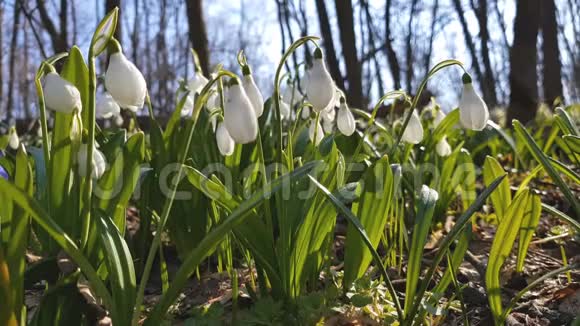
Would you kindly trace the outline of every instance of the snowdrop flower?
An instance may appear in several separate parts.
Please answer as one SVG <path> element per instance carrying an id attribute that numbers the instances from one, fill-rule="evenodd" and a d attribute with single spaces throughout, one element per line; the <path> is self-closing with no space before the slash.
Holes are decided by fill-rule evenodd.
<path id="1" fill-rule="evenodd" d="M 252 142 L 256 139 L 258 131 L 258 124 L 256 114 L 252 105 L 243 88 L 239 83 L 238 79 L 236 78 L 230 80 L 230 86 L 227 95 L 227 102 L 224 109 L 224 123 L 230 135 L 236 143 L 243 144 Z"/>
<path id="2" fill-rule="evenodd" d="M 58 75 L 56 72 L 49 72 L 45 77 L 43 90 L 46 107 L 55 111 L 70 114 L 75 108 L 82 111 L 82 103 L 80 93 L 76 87 L 72 84 Z"/>
<path id="3" fill-rule="evenodd" d="M 217 127 L 216 134 L 216 139 L 219 151 L 223 156 L 227 156 L 231 155 L 234 151 L 235 143 L 228 132 L 226 127 L 224 123 L 220 122 Z"/>
<path id="4" fill-rule="evenodd" d="M 348 107 L 343 96 L 340 100 L 341 104 L 338 112 L 337 121 L 337 126 L 339 130 L 342 134 L 346 136 L 350 136 L 354 133 L 356 125 L 354 117 L 352 113 Z"/>
<path id="5" fill-rule="evenodd" d="M 322 52 L 318 47 L 314 53 L 314 60 L 313 65 L 308 74 L 308 82 L 305 89 L 309 101 L 313 106 L 314 112 L 319 112 L 328 107 L 334 97 L 335 91 L 334 83 L 329 73 L 326 68 L 323 59 Z"/>
<path id="6" fill-rule="evenodd" d="M 82 138 L 82 120 L 79 112 L 75 110 L 73 116 L 71 123 L 70 133 L 69 136 L 70 138 L 72 143 L 74 143 L 79 144 Z"/>
<path id="7" fill-rule="evenodd" d="M 444 112 L 440 109 L 436 109 L 435 111 L 434 109 L 433 124 L 435 128 L 443 121 L 446 116 Z"/>
<path id="8" fill-rule="evenodd" d="M 323 122 L 328 122 L 333 123 L 336 118 L 336 111 L 333 106 L 329 108 L 320 112 L 320 117 L 321 117 Z"/>
<path id="9" fill-rule="evenodd" d="M 321 125 L 320 126 L 320 122 L 317 122 L 316 119 L 312 119 L 310 123 L 309 132 L 309 137 L 311 141 L 316 145 L 314 146 L 318 146 L 324 136 L 324 132 Z M 316 140 L 314 140 L 314 139 L 316 135 Z"/>
<path id="10" fill-rule="evenodd" d="M 467 129 L 478 130 L 483 130 L 485 127 L 489 118 L 489 112 L 487 106 L 480 96 L 475 91 L 473 87 L 471 77 L 466 73 L 462 76 L 463 84 L 463 89 L 459 105 L 460 115 L 460 121 L 462 126 Z"/>
<path id="11" fill-rule="evenodd" d="M 291 111 L 289 106 L 286 102 L 281 99 L 280 99 L 279 103 L 280 107 L 280 114 L 282 119 L 289 119 L 291 116 Z"/>
<path id="12" fill-rule="evenodd" d="M 115 120 L 114 121 L 116 126 L 118 127 L 122 127 L 124 122 L 124 120 L 121 114 L 119 114 L 115 116 Z"/>
<path id="13" fill-rule="evenodd" d="M 452 151 L 451 147 L 447 141 L 446 138 L 446 136 L 444 136 L 436 145 L 436 151 L 439 156 L 445 157 L 450 155 Z"/>
<path id="14" fill-rule="evenodd" d="M 181 117 L 186 117 L 191 115 L 193 111 L 194 107 L 194 99 L 191 92 L 187 95 L 186 96 L 185 101 L 180 113 Z"/>
<path id="15" fill-rule="evenodd" d="M 193 78 L 188 82 L 188 89 L 193 93 L 191 94 L 200 93 L 203 88 L 204 87 L 205 87 L 208 82 L 208 79 L 204 76 L 203 75 L 201 71 L 196 71 L 194 74 Z"/>
<path id="16" fill-rule="evenodd" d="M 242 70 L 243 70 L 243 75 L 242 85 L 253 107 L 257 117 L 261 116 L 263 112 L 263 108 L 264 102 L 263 97 L 254 80 L 249 66 L 245 65 Z"/>
<path id="17" fill-rule="evenodd" d="M 104 173 L 106 169 L 106 160 L 103 154 L 96 148 L 93 149 L 92 168 L 92 172 L 91 176 L 95 179 L 99 179 Z M 82 143 L 77 154 L 78 170 L 80 177 L 86 177 L 87 173 L 87 169 L 88 146 Z"/>
<path id="18" fill-rule="evenodd" d="M 118 45 L 117 52 L 111 54 L 108 67 L 105 76 L 105 85 L 107 90 L 118 104 L 122 108 L 128 109 L 134 112 L 143 107 L 147 91 L 147 87 L 146 82 L 142 74 L 139 70 L 132 62 L 127 59 Z"/>
<path id="19" fill-rule="evenodd" d="M 20 142 L 16 129 L 13 127 L 11 127 L 9 133 L 9 138 L 8 145 L 11 149 L 16 150 L 17 150 L 20 144 Z"/>
<path id="20" fill-rule="evenodd" d="M 104 92 L 96 101 L 96 114 L 97 118 L 108 119 L 120 114 L 120 108 L 118 104 L 108 92 Z"/>
<path id="21" fill-rule="evenodd" d="M 417 144 L 421 142 L 423 138 L 423 128 L 418 114 L 416 110 L 413 110 L 411 117 L 407 126 L 402 136 L 401 140 L 407 143 L 413 144 Z"/>
<path id="22" fill-rule="evenodd" d="M 310 116 L 310 107 L 308 106 L 304 106 L 302 109 L 301 114 L 301 118 L 304 120 L 308 119 Z"/>

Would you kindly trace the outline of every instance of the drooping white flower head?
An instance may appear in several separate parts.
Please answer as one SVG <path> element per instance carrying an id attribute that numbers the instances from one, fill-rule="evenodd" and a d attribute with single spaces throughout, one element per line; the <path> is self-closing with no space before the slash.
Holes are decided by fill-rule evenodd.
<path id="1" fill-rule="evenodd" d="M 489 112 L 486 104 L 480 96 L 475 91 L 472 84 L 471 77 L 466 73 L 462 77 L 463 83 L 463 90 L 459 104 L 460 116 L 460 121 L 462 126 L 467 129 L 476 130 L 483 130 L 487 124 L 489 117 Z"/>
<path id="2" fill-rule="evenodd" d="M 194 74 L 193 78 L 188 82 L 188 88 L 191 92 L 192 94 L 199 93 L 200 93 L 203 88 L 204 87 L 205 87 L 208 82 L 208 80 L 203 74 L 201 71 L 196 71 Z"/>
<path id="3" fill-rule="evenodd" d="M 142 74 L 139 70 L 132 62 L 128 60 L 122 52 L 119 45 L 118 52 L 111 54 L 108 67 L 105 76 L 105 85 L 107 90 L 118 104 L 122 108 L 128 109 L 135 112 L 143 107 L 147 91 L 147 87 L 146 82 Z"/>
<path id="4" fill-rule="evenodd" d="M 81 142 L 82 138 L 82 119 L 79 112 L 75 110 L 73 116 L 71 123 L 70 131 L 69 136 L 71 140 L 71 142 L 77 144 Z"/>
<path id="5" fill-rule="evenodd" d="M 230 81 L 230 86 L 227 93 L 227 101 L 224 110 L 224 123 L 230 135 L 236 143 L 243 144 L 252 142 L 256 139 L 258 131 L 258 123 L 255 111 L 250 101 L 245 92 L 244 88 L 240 85 L 238 80 L 235 78 Z"/>
<path id="6" fill-rule="evenodd" d="M 302 109 L 301 114 L 301 118 L 304 120 L 308 119 L 310 116 L 310 107 L 308 106 L 304 106 Z"/>
<path id="7" fill-rule="evenodd" d="M 82 111 L 82 103 L 80 93 L 76 87 L 72 84 L 58 75 L 56 72 L 49 72 L 45 77 L 43 90 L 46 107 L 55 111 L 70 114 L 75 108 Z"/>
<path id="8" fill-rule="evenodd" d="M 185 101 L 180 113 L 181 117 L 186 117 L 191 115 L 193 111 L 194 107 L 194 97 L 192 92 L 191 92 L 187 95 L 183 95 L 187 97 L 185 97 Z"/>
<path id="9" fill-rule="evenodd" d="M 445 135 L 436 145 L 436 151 L 438 155 L 444 157 L 448 156 L 452 153 L 452 149 L 448 142 L 447 143 L 446 136 Z"/>
<path id="10" fill-rule="evenodd" d="M 418 114 L 416 110 L 413 110 L 411 117 L 407 126 L 402 136 L 401 140 L 407 143 L 413 144 L 417 144 L 421 142 L 423 138 L 423 128 Z"/>
<path id="11" fill-rule="evenodd" d="M 339 130 L 343 135 L 347 136 L 351 136 L 355 131 L 356 125 L 354 117 L 348 106 L 343 96 L 340 100 L 341 104 L 338 112 L 337 121 L 337 126 Z"/>
<path id="12" fill-rule="evenodd" d="M 97 118 L 108 119 L 120 114 L 120 108 L 118 104 L 108 92 L 104 92 L 101 96 L 99 96 L 96 102 L 96 114 Z"/>
<path id="13" fill-rule="evenodd" d="M 99 179 L 104 173 L 106 169 L 106 160 L 103 154 L 96 148 L 93 149 L 92 168 L 92 173 L 91 175 L 93 179 Z M 81 144 L 79 150 L 77 154 L 78 170 L 80 177 L 86 177 L 87 171 L 88 146 L 85 144 Z"/>
<path id="14" fill-rule="evenodd" d="M 20 142 L 16 129 L 13 127 L 11 127 L 9 133 L 9 138 L 8 145 L 11 149 L 16 150 L 17 150 L 20 144 Z"/>
<path id="15" fill-rule="evenodd" d="M 324 122 L 328 122 L 333 123 L 336 118 L 336 110 L 334 106 L 328 106 L 330 107 L 320 112 L 320 116 Z"/>
<path id="16" fill-rule="evenodd" d="M 439 108 L 440 109 L 436 109 L 432 112 L 434 112 L 433 120 L 433 124 L 435 128 L 441 123 L 446 116 L 446 114 Z"/>
<path id="17" fill-rule="evenodd" d="M 308 100 L 313 106 L 314 112 L 319 112 L 327 108 L 333 99 L 335 94 L 335 88 L 334 83 L 329 73 L 326 68 L 323 58 L 321 49 L 317 48 L 314 53 L 314 58 L 313 65 L 310 69 L 308 75 L 308 82 L 305 88 Z"/>
<path id="18" fill-rule="evenodd" d="M 234 140 L 230 136 L 224 123 L 220 122 L 217 127 L 216 134 L 216 140 L 220 153 L 224 156 L 229 156 L 234 152 L 235 144 Z"/>
<path id="19" fill-rule="evenodd" d="M 289 119 L 291 116 L 291 111 L 289 106 L 284 100 L 283 102 L 282 97 L 279 102 L 280 108 L 280 112 L 282 120 L 283 119 Z"/>
<path id="20" fill-rule="evenodd" d="M 312 119 L 310 122 L 309 131 L 309 135 L 310 141 L 314 143 L 316 147 L 317 146 L 318 146 L 321 141 L 324 137 L 324 132 L 321 126 L 319 120 L 317 123 L 316 119 Z M 316 140 L 314 142 L 314 140 L 316 136 Z"/>
<path id="21" fill-rule="evenodd" d="M 124 120 L 121 114 L 119 114 L 115 116 L 114 121 L 116 126 L 118 127 L 122 127 L 124 122 Z"/>
<path id="22" fill-rule="evenodd" d="M 261 116 L 263 112 L 263 108 L 264 102 L 263 97 L 252 76 L 250 68 L 246 65 L 243 69 L 243 75 L 242 85 L 253 107 L 257 117 Z"/>

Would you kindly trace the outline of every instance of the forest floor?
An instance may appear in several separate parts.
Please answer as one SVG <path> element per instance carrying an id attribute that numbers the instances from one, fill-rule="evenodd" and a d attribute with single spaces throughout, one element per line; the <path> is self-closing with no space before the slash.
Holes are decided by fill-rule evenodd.
<path id="1" fill-rule="evenodd" d="M 564 250 L 569 264 L 580 263 L 580 244 L 569 237 L 555 235 L 555 230 L 567 230 L 561 228 L 562 222 L 550 216 L 543 214 L 527 254 L 523 274 L 515 273 L 515 249 L 503 266 L 501 278 L 502 282 L 502 295 L 504 309 L 516 293 L 541 276 L 562 266 L 562 250 Z M 575 270 L 545 280 L 525 294 L 518 302 L 506 321 L 506 325 L 567 325 L 580 313 L 580 270 Z M 467 317 L 470 325 L 493 325 L 493 320 L 488 305 L 484 283 L 484 277 L 487 259 L 496 228 L 480 219 L 474 231 L 466 258 L 459 268 L 457 279 L 463 289 L 462 293 L 466 312 L 465 316 L 457 307 L 449 309 L 437 325 L 465 325 L 464 318 Z M 200 271 L 200 280 L 193 276 L 171 311 L 176 325 L 191 325 L 194 317 L 204 313 L 206 322 L 197 325 L 231 324 L 233 313 L 232 287 L 227 272 L 217 273 L 215 265 L 207 263 Z M 366 310 L 344 308 L 350 304 L 343 297 L 321 311 L 320 319 L 324 320 L 324 325 L 382 325 Z M 240 283 L 236 312 L 248 312 L 255 304 L 245 287 L 251 280 L 249 268 L 237 268 Z M 149 311 L 160 299 L 162 290 L 158 266 L 154 267 L 151 281 L 146 290 L 145 305 Z M 561 195 L 548 181 L 543 187 L 542 201 L 560 208 L 566 210 L 566 204 Z M 346 223 L 339 218 L 334 251 L 335 257 L 333 269 L 340 269 Z M 430 259 L 437 250 L 437 241 L 444 236 L 447 225 L 439 231 L 433 232 L 425 248 L 424 263 L 429 265 Z M 164 247 L 170 281 L 172 274 L 179 268 L 179 261 L 173 247 Z M 42 292 L 42 286 L 26 291 L 26 304 L 30 312 L 38 305 Z M 405 279 L 395 277 L 393 281 L 398 292 L 402 295 L 405 291 Z M 128 225 L 138 223 L 138 219 L 134 217 L 128 220 Z M 449 287 L 448 294 L 452 294 L 453 286 Z"/>

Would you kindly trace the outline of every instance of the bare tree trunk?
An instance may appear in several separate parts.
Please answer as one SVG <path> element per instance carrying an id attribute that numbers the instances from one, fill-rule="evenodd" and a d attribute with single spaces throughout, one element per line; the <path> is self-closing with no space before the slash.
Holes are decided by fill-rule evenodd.
<path id="1" fill-rule="evenodd" d="M 543 40 L 542 46 L 543 56 L 543 77 L 544 101 L 551 107 L 558 96 L 563 97 L 562 84 L 562 76 L 561 72 L 562 68 L 558 43 L 558 36 L 556 14 L 556 8 L 554 0 L 542 0 L 541 19 L 541 24 Z"/>
<path id="2" fill-rule="evenodd" d="M 139 57 L 137 54 L 139 53 L 138 49 L 139 43 L 139 23 L 140 19 L 134 19 L 133 22 L 133 30 L 131 34 L 132 59 L 136 66 L 139 66 Z M 140 17 L 139 14 L 139 6 L 140 2 L 139 0 L 135 0 L 134 3 L 134 16 L 136 17 Z"/>
<path id="3" fill-rule="evenodd" d="M 189 27 L 189 37 L 193 47 L 198 54 L 202 70 L 205 75 L 209 75 L 210 70 L 209 65 L 209 53 L 205 22 L 203 16 L 203 11 L 202 0 L 192 0 L 186 1 L 187 7 L 187 12 Z"/>
<path id="4" fill-rule="evenodd" d="M 481 56 L 484 68 L 482 89 L 484 89 L 484 93 L 486 104 L 492 107 L 497 105 L 497 97 L 495 88 L 495 84 L 493 72 L 491 65 L 489 45 L 489 36 L 487 19 L 488 11 L 487 0 L 479 0 L 479 7 L 476 7 L 472 0 L 472 7 L 478 20 L 480 30 L 481 52 Z"/>
<path id="5" fill-rule="evenodd" d="M 66 26 L 67 28 L 67 0 L 62 0 L 60 1 L 61 6 L 59 14 L 59 22 L 61 30 L 57 31 L 55 25 L 51 19 L 49 14 L 45 6 L 46 2 L 42 0 L 37 0 L 37 8 L 40 16 L 41 22 L 46 31 L 50 36 L 54 52 L 58 53 L 67 51 L 68 47 L 68 42 Z"/>
<path id="6" fill-rule="evenodd" d="M 435 0 L 433 6 L 431 14 L 432 19 L 431 23 L 429 40 L 428 49 L 426 53 L 425 52 L 424 63 L 424 73 L 426 76 L 430 69 L 430 63 L 433 49 L 433 45 L 435 34 L 435 29 L 437 21 L 437 13 L 439 5 L 439 0 Z"/>
<path id="7" fill-rule="evenodd" d="M 392 0 L 386 0 L 385 11 L 385 46 L 386 54 L 388 62 L 392 76 L 395 89 L 401 89 L 401 82 L 400 67 L 396 53 L 393 46 L 393 40 L 391 35 L 390 22 L 390 11 Z"/>
<path id="8" fill-rule="evenodd" d="M 29 98 L 29 85 L 33 84 L 29 79 L 29 46 L 28 25 L 27 21 L 23 21 L 23 43 L 24 43 L 22 48 L 24 52 L 23 55 L 22 74 L 20 75 L 25 77 L 20 79 L 20 92 L 23 98 L 23 105 L 26 119 L 32 118 L 32 115 Z"/>
<path id="9" fill-rule="evenodd" d="M 413 68 L 414 61 L 413 59 L 412 46 L 411 42 L 413 34 L 412 27 L 414 17 L 416 13 L 416 8 L 418 0 L 413 0 L 411 6 L 410 14 L 408 24 L 406 42 L 406 84 L 408 92 L 412 92 Z"/>
<path id="10" fill-rule="evenodd" d="M 375 43 L 375 36 L 376 32 L 374 26 L 371 13 L 370 12 L 368 2 L 365 0 L 361 0 L 361 4 L 363 7 L 365 13 L 367 26 L 369 33 L 368 38 L 369 36 L 370 51 L 372 54 L 373 61 L 375 66 L 375 72 L 378 84 L 378 97 L 381 97 L 384 93 L 384 87 L 381 70 L 381 67 L 377 59 L 377 49 Z"/>
<path id="11" fill-rule="evenodd" d="M 538 102 L 537 69 L 537 39 L 539 26 L 540 12 L 540 0 L 517 0 L 516 15 L 514 25 L 514 39 L 510 55 L 510 104 L 508 110 L 508 123 L 511 123 L 512 119 L 519 119 L 523 124 L 533 119 L 537 111 Z"/>
<path id="12" fill-rule="evenodd" d="M 344 59 L 347 72 L 348 89 L 347 91 L 348 101 L 353 107 L 364 108 L 365 103 L 362 92 L 361 65 L 357 57 L 356 46 L 356 38 L 354 28 L 354 24 L 352 2 L 351 0 L 336 0 L 335 3 L 338 23 Z"/>
<path id="13" fill-rule="evenodd" d="M 324 0 L 316 0 L 316 4 L 320 29 L 321 33 L 323 46 L 325 50 L 325 56 L 328 66 L 330 73 L 336 84 L 340 89 L 345 90 L 344 82 L 341 74 L 332 35 L 328 16 Z"/>
<path id="14" fill-rule="evenodd" d="M 15 114 L 14 109 L 14 93 L 15 69 L 17 56 L 16 55 L 17 43 L 18 39 L 18 35 L 20 28 L 20 6 L 15 5 L 14 8 L 13 15 L 12 36 L 10 41 L 9 56 L 9 65 L 8 86 L 8 90 L 6 108 L 6 119 L 10 120 Z"/>
<path id="15" fill-rule="evenodd" d="M 120 42 L 122 41 L 121 36 L 122 38 L 121 9 L 121 0 L 105 0 L 105 15 L 112 11 L 115 7 L 119 8 L 119 16 L 117 26 L 114 35 L 115 38 Z M 137 16 L 135 16 L 135 20 L 137 20 L 140 18 Z"/>
<path id="16" fill-rule="evenodd" d="M 159 28 L 156 40 L 156 77 L 158 85 L 158 93 L 157 95 L 159 108 L 168 110 L 167 105 L 167 99 L 169 98 L 168 83 L 168 64 L 167 60 L 168 56 L 167 47 L 165 36 L 167 25 L 167 0 L 161 0 L 159 3 L 159 10 L 158 12 L 160 17 L 159 22 Z"/>
<path id="17" fill-rule="evenodd" d="M 71 15 L 73 23 L 72 24 L 73 35 L 72 38 L 72 44 L 76 44 L 77 43 L 78 35 L 78 29 L 76 3 L 75 1 L 71 1 Z"/>

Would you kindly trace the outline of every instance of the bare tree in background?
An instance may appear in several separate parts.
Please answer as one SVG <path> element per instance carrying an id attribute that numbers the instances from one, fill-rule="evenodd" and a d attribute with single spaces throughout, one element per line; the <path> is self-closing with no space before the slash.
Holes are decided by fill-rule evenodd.
<path id="1" fill-rule="evenodd" d="M 385 11 L 385 50 L 395 89 L 400 89 L 402 85 L 401 82 L 401 70 L 397 56 L 393 46 L 393 39 L 391 31 L 391 12 L 392 0 L 386 0 Z"/>
<path id="2" fill-rule="evenodd" d="M 326 61 L 328 65 L 330 73 L 338 87 L 343 90 L 345 89 L 344 83 L 339 67 L 339 63 L 337 58 L 335 49 L 331 30 L 327 11 L 326 6 L 324 0 L 316 0 L 317 14 L 319 22 L 319 26 L 321 33 L 323 46 L 325 50 L 325 55 Z"/>
<path id="3" fill-rule="evenodd" d="M 46 7 L 46 1 L 42 0 L 37 0 L 37 8 L 43 27 L 50 36 L 54 52 L 57 53 L 68 51 L 68 34 L 67 29 L 68 25 L 67 0 L 61 0 L 60 5 L 58 19 L 59 17 L 59 29 L 58 31 Z"/>
<path id="4" fill-rule="evenodd" d="M 17 49 L 18 34 L 20 30 L 20 17 L 21 15 L 20 10 L 21 6 L 14 5 L 13 17 L 12 34 L 10 43 L 9 62 L 8 86 L 8 90 L 6 106 L 6 118 L 11 119 L 14 114 L 14 105 L 15 107 L 14 94 L 15 70 L 17 55 L 16 51 Z"/>
<path id="5" fill-rule="evenodd" d="M 365 104 L 362 91 L 361 65 L 357 57 L 356 43 L 356 37 L 354 27 L 352 0 L 335 0 L 337 18 L 340 34 L 341 43 L 342 47 L 342 51 L 347 72 L 348 87 L 347 92 L 348 102 L 355 107 L 363 108 Z"/>
<path id="6" fill-rule="evenodd" d="M 483 80 L 482 89 L 484 89 L 484 94 L 487 105 L 492 107 L 497 105 L 497 95 L 496 95 L 494 75 L 491 65 L 489 43 L 488 18 L 488 9 L 487 0 L 479 0 L 477 7 L 474 0 L 471 0 L 471 5 L 476 15 L 478 21 L 480 33 L 479 33 L 481 45 L 480 50 L 484 71 L 483 74 Z"/>
<path id="7" fill-rule="evenodd" d="M 544 102 L 551 106 L 557 98 L 563 96 L 562 83 L 562 73 L 561 75 L 562 65 L 560 59 L 560 53 L 558 45 L 558 36 L 556 14 L 556 6 L 554 0 L 542 0 L 541 17 L 541 25 L 543 40 L 542 44 L 543 60 L 543 78 Z"/>
<path id="8" fill-rule="evenodd" d="M 508 123 L 511 123 L 512 119 L 517 119 L 524 123 L 531 121 L 537 112 L 538 102 L 538 90 L 537 83 L 538 79 L 537 70 L 537 39 L 539 26 L 540 14 L 540 0 L 517 0 L 516 15 L 514 25 L 514 40 L 511 48 L 510 59 L 510 77 L 509 75 L 511 93 L 508 111 Z"/>
<path id="9" fill-rule="evenodd" d="M 189 35 L 190 41 L 193 47 L 198 54 L 202 70 L 205 75 L 208 76 L 210 71 L 209 66 L 209 53 L 207 36 L 205 23 L 203 15 L 203 11 L 202 0 L 186 0 L 187 8 L 187 12 L 189 27 Z"/>
<path id="10" fill-rule="evenodd" d="M 406 75 L 405 73 L 407 91 L 412 92 L 413 70 L 414 61 L 413 58 L 413 47 L 411 43 L 413 35 L 413 20 L 416 14 L 416 11 L 418 0 L 412 0 L 407 29 L 405 53 L 406 57 Z"/>

